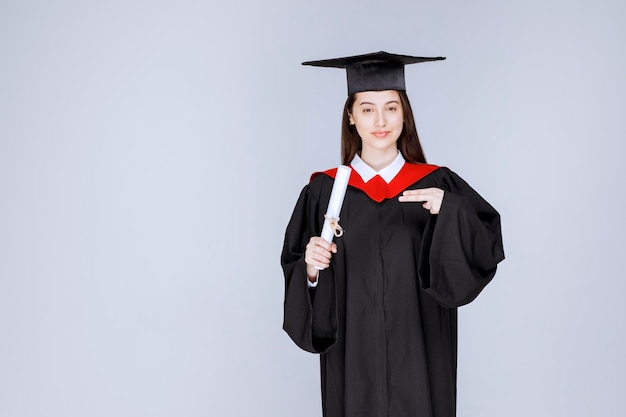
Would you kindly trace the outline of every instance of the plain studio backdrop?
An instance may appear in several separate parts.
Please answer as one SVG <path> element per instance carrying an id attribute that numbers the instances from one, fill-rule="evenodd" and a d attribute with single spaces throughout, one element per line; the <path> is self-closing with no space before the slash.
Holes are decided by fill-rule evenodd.
<path id="1" fill-rule="evenodd" d="M 626 7 L 624 1 L 420 1 L 212 2 L 192 0 L 58 1 L 3 0 L 0 4 L 0 417 L 170 416 L 321 416 L 318 357 L 299 350 L 282 330 L 283 279 L 279 259 L 285 227 L 299 193 L 312 172 L 339 165 L 340 114 L 346 94 L 344 71 L 300 66 L 300 62 L 384 50 L 395 53 L 447 57 L 446 61 L 407 66 L 407 87 L 428 161 L 453 168 L 501 212 L 506 255 L 495 279 L 474 303 L 460 309 L 458 416 L 625 416 L 626 287 L 623 271 L 625 220 Z"/>

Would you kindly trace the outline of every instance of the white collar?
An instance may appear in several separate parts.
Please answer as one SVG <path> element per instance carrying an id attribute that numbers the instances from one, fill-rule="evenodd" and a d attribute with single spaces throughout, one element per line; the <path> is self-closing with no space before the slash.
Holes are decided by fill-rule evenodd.
<path id="1" fill-rule="evenodd" d="M 379 175 L 388 184 L 392 181 L 402 168 L 405 162 L 405 160 L 400 152 L 398 150 L 398 154 L 394 161 L 378 172 L 377 172 L 366 163 L 356 154 L 350 164 L 353 169 L 360 175 L 364 182 L 367 182 L 377 175 Z"/>

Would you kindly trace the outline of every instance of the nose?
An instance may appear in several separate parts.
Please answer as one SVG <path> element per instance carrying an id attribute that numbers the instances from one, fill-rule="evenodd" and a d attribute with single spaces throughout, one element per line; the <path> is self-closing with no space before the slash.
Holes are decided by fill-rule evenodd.
<path id="1" fill-rule="evenodd" d="M 377 127 L 384 127 L 386 124 L 386 118 L 384 112 L 385 111 L 378 111 L 377 114 L 375 122 Z"/>

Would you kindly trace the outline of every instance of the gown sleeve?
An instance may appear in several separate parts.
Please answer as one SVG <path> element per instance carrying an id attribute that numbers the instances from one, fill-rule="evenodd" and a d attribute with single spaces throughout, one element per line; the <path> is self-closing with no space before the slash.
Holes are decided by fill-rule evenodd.
<path id="1" fill-rule="evenodd" d="M 321 231 L 321 219 L 319 200 L 314 194 L 310 186 L 306 186 L 301 193 L 287 228 L 281 258 L 281 265 L 283 269 L 285 280 L 284 313 L 283 328 L 294 342 L 301 348 L 312 353 L 325 353 L 337 340 L 337 323 L 336 300 L 334 274 L 332 265 L 319 273 L 318 284 L 315 288 L 309 288 L 307 284 L 306 265 L 304 261 L 304 254 L 305 248 L 311 236 L 318 236 Z"/>
<path id="2" fill-rule="evenodd" d="M 422 288 L 441 305 L 452 308 L 466 304 L 475 299 L 496 273 L 497 264 L 504 259 L 499 213 L 462 179 L 452 171 L 443 168 L 443 178 L 444 198 L 439 214 L 432 216 L 424 231 L 418 264 L 418 272 Z"/>

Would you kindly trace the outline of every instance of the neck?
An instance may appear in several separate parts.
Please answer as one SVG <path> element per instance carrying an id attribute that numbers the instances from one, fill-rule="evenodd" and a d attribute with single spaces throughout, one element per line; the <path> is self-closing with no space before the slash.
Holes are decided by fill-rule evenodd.
<path id="1" fill-rule="evenodd" d="M 377 172 L 390 165 L 395 159 L 398 155 L 398 151 L 396 147 L 396 149 L 392 149 L 383 151 L 370 151 L 366 152 L 365 150 L 362 151 L 360 156 L 363 161 L 373 169 Z"/>

